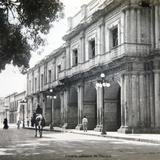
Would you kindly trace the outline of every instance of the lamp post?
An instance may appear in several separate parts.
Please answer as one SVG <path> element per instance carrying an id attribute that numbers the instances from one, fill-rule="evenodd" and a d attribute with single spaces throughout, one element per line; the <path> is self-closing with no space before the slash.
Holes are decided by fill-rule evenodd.
<path id="1" fill-rule="evenodd" d="M 110 83 L 105 80 L 105 75 L 106 74 L 102 73 L 101 72 L 100 79 L 97 81 L 96 86 L 102 88 L 102 130 L 101 134 L 104 134 L 102 135 L 106 134 L 105 123 L 105 117 L 104 110 L 105 106 L 104 108 L 105 104 L 104 103 L 104 87 L 110 87 Z"/>
<path id="2" fill-rule="evenodd" d="M 53 127 L 53 121 L 54 107 L 54 101 L 57 97 L 54 95 L 55 96 L 51 95 L 48 95 L 47 98 L 49 98 L 51 101 L 51 117 L 50 128 L 52 131 Z M 53 91 L 53 89 L 50 89 L 49 92 L 52 93 Z"/>

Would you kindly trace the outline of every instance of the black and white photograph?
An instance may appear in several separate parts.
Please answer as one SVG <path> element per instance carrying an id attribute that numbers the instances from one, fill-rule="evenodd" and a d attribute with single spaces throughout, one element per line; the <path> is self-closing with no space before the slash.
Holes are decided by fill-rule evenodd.
<path id="1" fill-rule="evenodd" d="M 160 0 L 0 0 L 0 160 L 160 160 Z"/>

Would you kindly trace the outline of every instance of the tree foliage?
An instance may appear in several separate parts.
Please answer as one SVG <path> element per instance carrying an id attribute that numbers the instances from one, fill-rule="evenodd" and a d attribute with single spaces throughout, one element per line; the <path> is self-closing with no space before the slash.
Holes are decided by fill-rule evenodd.
<path id="1" fill-rule="evenodd" d="M 19 67 L 23 68 L 23 71 L 27 69 L 29 66 L 29 61 L 31 57 L 31 51 L 39 46 L 44 44 L 43 37 L 42 39 L 43 34 L 47 34 L 48 33 L 50 28 L 51 28 L 51 23 L 60 17 L 58 13 L 61 13 L 63 8 L 63 4 L 58 0 L 0 0 L 0 71 L 6 67 L 4 66 L 8 63 L 13 63 L 11 64 L 16 65 Z"/>

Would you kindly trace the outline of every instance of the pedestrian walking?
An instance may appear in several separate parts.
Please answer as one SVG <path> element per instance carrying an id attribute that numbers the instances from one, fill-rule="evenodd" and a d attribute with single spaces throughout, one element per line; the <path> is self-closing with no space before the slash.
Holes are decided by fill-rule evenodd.
<path id="1" fill-rule="evenodd" d="M 17 129 L 21 128 L 20 127 L 21 122 L 22 121 L 18 120 L 17 125 Z"/>
<path id="2" fill-rule="evenodd" d="M 9 128 L 8 123 L 8 121 L 6 117 L 3 122 L 4 126 L 3 129 L 8 129 Z"/>
<path id="3" fill-rule="evenodd" d="M 85 115 L 82 120 L 83 130 L 84 132 L 88 132 L 87 131 L 88 120 Z"/>

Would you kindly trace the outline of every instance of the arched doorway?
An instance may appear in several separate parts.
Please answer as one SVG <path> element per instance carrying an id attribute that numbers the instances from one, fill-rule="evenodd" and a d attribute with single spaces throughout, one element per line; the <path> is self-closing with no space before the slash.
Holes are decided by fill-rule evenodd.
<path id="1" fill-rule="evenodd" d="M 97 95 L 95 85 L 92 83 L 88 83 L 84 85 L 84 99 L 83 108 L 84 106 L 83 111 L 83 117 L 84 115 L 87 116 L 88 120 L 88 129 L 92 129 L 91 130 L 95 128 L 96 127 L 97 119 Z"/>
<path id="2" fill-rule="evenodd" d="M 75 87 L 71 87 L 69 90 L 68 106 L 67 120 L 68 126 L 67 124 L 67 128 L 73 129 L 77 126 L 78 122 L 78 97 L 77 88 Z"/>
<path id="3" fill-rule="evenodd" d="M 105 123 L 105 127 L 107 131 L 116 131 L 120 128 L 121 124 L 121 110 L 120 93 L 120 85 L 116 82 L 112 82 L 110 87 L 107 88 L 106 86 L 104 89 L 104 111 Z"/>

